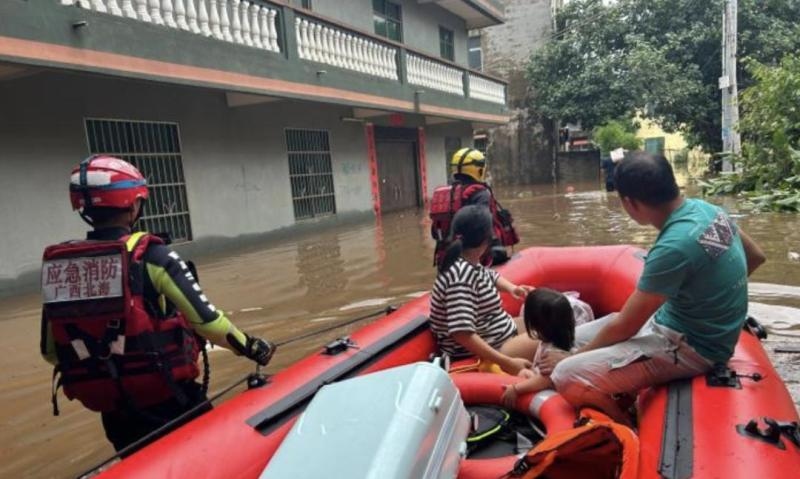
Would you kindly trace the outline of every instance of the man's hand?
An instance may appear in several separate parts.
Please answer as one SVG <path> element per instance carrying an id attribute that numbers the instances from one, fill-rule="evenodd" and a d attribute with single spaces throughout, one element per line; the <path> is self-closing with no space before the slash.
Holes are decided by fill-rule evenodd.
<path id="1" fill-rule="evenodd" d="M 244 355 L 249 359 L 250 359 L 262 366 L 266 366 L 269 362 L 277 349 L 277 346 L 272 342 L 248 335 L 247 338 Z"/>
<path id="2" fill-rule="evenodd" d="M 560 350 L 553 348 L 544 351 L 537 366 L 541 375 L 550 376 L 552 372 L 560 361 L 570 356 L 571 354 L 565 351 Z"/>

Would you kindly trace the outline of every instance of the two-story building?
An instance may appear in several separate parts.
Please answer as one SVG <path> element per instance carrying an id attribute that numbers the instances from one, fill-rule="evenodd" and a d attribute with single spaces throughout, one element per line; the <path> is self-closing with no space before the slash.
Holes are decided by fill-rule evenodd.
<path id="1" fill-rule="evenodd" d="M 499 0 L 3 0 L 0 4 L 0 214 L 4 243 L 0 256 L 0 288 L 36 274 L 43 246 L 55 241 L 81 237 L 86 227 L 70 209 L 67 191 L 70 169 L 90 154 L 104 153 L 119 156 L 136 164 L 147 177 L 151 190 L 142 225 L 152 232 L 168 232 L 178 242 L 259 234 L 317 219 L 422 206 L 436 185 L 446 181 L 446 150 L 471 144 L 472 130 L 507 122 L 505 82 L 467 68 L 467 31 L 504 22 Z"/>

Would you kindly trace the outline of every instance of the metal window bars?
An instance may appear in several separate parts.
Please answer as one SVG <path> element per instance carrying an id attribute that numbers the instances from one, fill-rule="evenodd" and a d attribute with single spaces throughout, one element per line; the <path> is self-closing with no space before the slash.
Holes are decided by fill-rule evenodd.
<path id="1" fill-rule="evenodd" d="M 336 214 L 336 209 L 331 157 L 328 131 L 324 130 L 296 129 L 285 129 L 288 156 L 290 179 L 295 219 L 299 220 L 332 215 Z"/>
<path id="2" fill-rule="evenodd" d="M 144 204 L 143 214 L 138 224 L 138 228 L 154 233 L 168 233 L 174 242 L 186 242 L 192 240 L 191 223 L 182 162 L 180 136 L 178 124 L 171 122 L 161 122 L 87 118 L 85 122 L 88 148 L 91 154 L 104 154 L 124 159 L 138 168 L 147 179 L 150 197 Z"/>

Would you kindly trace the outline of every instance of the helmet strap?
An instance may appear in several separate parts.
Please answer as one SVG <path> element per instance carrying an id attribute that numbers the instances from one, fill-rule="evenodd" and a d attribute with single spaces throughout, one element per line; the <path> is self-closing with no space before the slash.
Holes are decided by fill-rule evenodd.
<path id="1" fill-rule="evenodd" d="M 142 199 L 139 204 L 139 208 L 138 212 L 131 225 L 130 224 L 131 230 L 134 230 L 134 226 L 136 225 L 143 215 L 144 206 L 144 202 Z"/>
<path id="2" fill-rule="evenodd" d="M 89 191 L 88 184 L 88 168 L 91 162 L 94 157 L 90 156 L 82 161 L 79 166 L 79 185 L 83 195 L 84 199 L 84 207 L 91 207 L 92 205 L 91 195 Z M 83 218 L 83 213 L 81 213 L 81 214 Z"/>
<path id="3" fill-rule="evenodd" d="M 462 169 L 464 161 L 469 154 L 474 150 L 467 148 L 465 152 L 463 153 L 459 159 L 457 166 L 457 173 L 460 174 L 462 173 Z"/>
<path id="4" fill-rule="evenodd" d="M 89 226 L 94 227 L 94 222 L 89 216 L 85 214 L 84 210 L 82 210 L 78 212 L 83 221 L 87 223 Z"/>

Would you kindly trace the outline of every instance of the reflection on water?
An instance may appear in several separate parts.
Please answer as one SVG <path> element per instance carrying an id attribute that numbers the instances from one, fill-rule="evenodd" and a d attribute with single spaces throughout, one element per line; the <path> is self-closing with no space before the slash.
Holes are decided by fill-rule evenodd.
<path id="1" fill-rule="evenodd" d="M 279 341 L 418 296 L 429 289 L 435 274 L 432 264 L 433 242 L 429 237 L 429 222 L 423 212 L 413 211 L 386 215 L 382 220 L 360 225 L 333 228 L 285 240 L 251 246 L 223 256 L 196 257 L 203 286 L 212 301 L 244 330 Z M 4 352 L 0 398 L 0 477 L 64 477 L 74 474 L 112 452 L 103 437 L 98 418 L 72 402 L 61 399 L 62 416 L 53 419 L 49 403 L 50 368 L 38 357 L 39 313 L 38 295 L 31 294 L 0 300 L 0 347 Z M 652 244 L 656 231 L 637 225 L 625 215 L 615 194 L 595 191 L 594 186 L 571 185 L 575 188 L 568 194 L 562 186 L 499 191 L 503 204 L 513 212 L 523 242 L 520 246 L 549 245 Z M 752 216 L 729 201 L 724 205 L 736 215 L 737 221 L 767 251 L 769 262 L 754 275 L 751 291 L 754 313 L 773 330 L 773 341 L 797 341 L 800 331 L 800 263 L 789 261 L 788 251 L 800 251 L 800 216 L 768 213 Z M 217 348 L 212 356 L 212 390 L 219 390 L 252 368 L 249 363 Z M 361 326 L 357 324 L 282 348 L 268 369 L 272 372 L 298 360 L 329 340 Z M 775 355 L 778 366 L 796 397 L 800 397 L 796 355 Z"/>

